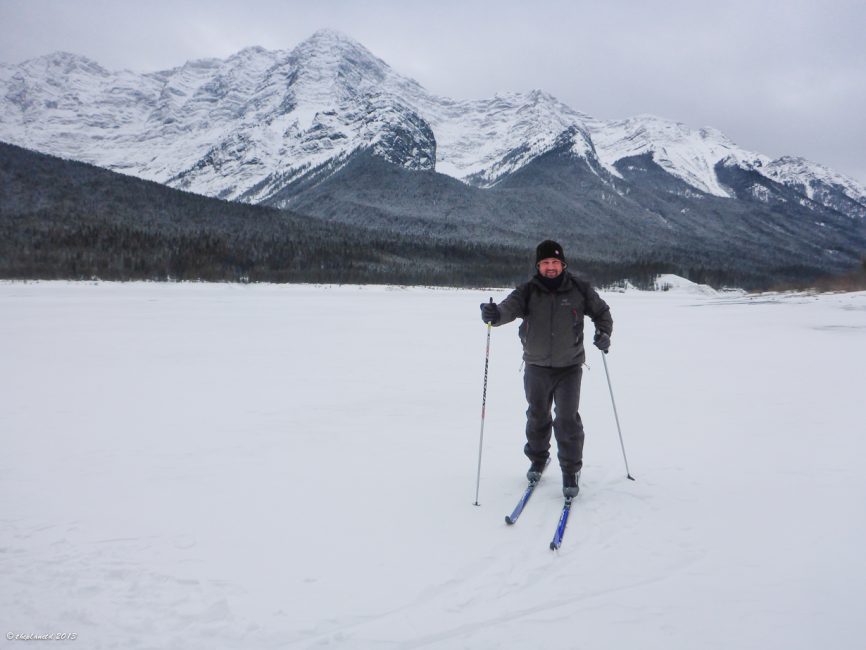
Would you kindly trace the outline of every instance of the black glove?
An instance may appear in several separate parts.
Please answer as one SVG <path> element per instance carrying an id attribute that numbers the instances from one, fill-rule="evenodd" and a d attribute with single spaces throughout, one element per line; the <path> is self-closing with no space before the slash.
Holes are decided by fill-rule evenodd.
<path id="1" fill-rule="evenodd" d="M 604 353 L 608 353 L 611 344 L 611 340 L 609 335 L 598 330 L 595 334 L 593 341 L 594 345 Z"/>
<path id="2" fill-rule="evenodd" d="M 482 322 L 490 324 L 494 324 L 500 320 L 500 314 L 498 306 L 495 303 L 489 302 L 480 304 Z"/>

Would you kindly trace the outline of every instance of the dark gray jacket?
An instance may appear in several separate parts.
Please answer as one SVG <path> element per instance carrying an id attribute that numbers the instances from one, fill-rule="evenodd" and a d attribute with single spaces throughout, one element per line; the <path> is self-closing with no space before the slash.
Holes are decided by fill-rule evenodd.
<path id="1" fill-rule="evenodd" d="M 518 330 L 524 350 L 523 360 L 528 364 L 552 367 L 564 367 L 581 364 L 585 361 L 584 334 L 584 316 L 590 316 L 597 330 L 612 335 L 613 323 L 609 307 L 589 284 L 567 272 L 565 276 L 558 290 L 551 291 L 536 277 L 518 287 L 499 305 L 500 318 L 496 326 L 504 325 L 518 318 L 524 319 Z"/>

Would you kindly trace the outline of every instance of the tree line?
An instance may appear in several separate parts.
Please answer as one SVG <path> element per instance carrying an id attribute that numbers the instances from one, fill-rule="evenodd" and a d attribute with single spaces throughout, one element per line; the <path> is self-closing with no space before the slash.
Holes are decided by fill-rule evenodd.
<path id="1" fill-rule="evenodd" d="M 372 229 L 265 207 L 234 203 L 188 193 L 77 162 L 67 161 L 0 143 L 0 277 L 22 279 L 191 280 L 246 282 L 283 282 L 384 284 L 475 287 L 510 286 L 524 280 L 532 270 L 532 247 L 472 241 L 446 236 L 426 237 Z M 769 281 L 759 270 L 733 271 L 695 259 L 686 265 L 681 254 L 668 253 L 624 255 L 622 259 L 595 259 L 583 253 L 570 257 L 570 268 L 597 284 L 606 286 L 625 279 L 640 287 L 651 288 L 659 273 L 672 273 L 715 286 L 756 286 Z M 799 278 L 797 268 L 784 271 L 789 279 Z"/>

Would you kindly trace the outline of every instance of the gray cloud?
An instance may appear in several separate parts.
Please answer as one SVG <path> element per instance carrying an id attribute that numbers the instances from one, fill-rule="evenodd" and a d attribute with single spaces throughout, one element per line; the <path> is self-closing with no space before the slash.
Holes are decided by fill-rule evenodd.
<path id="1" fill-rule="evenodd" d="M 769 155 L 802 155 L 866 183 L 866 39 L 862 38 L 866 4 L 855 1 L 776 0 L 680 1 L 555 0 L 478 2 L 446 0 L 435 3 L 400 0 L 300 2 L 293 0 L 204 1 L 0 0 L 0 62 L 13 63 L 61 49 L 83 54 L 108 67 L 149 71 L 176 66 L 191 58 L 224 57 L 248 45 L 287 50 L 323 26 L 338 29 L 355 38 L 398 71 L 419 81 L 431 92 L 456 98 L 478 98 L 509 91 L 543 88 L 576 109 L 607 120 L 648 112 L 696 126 L 716 126 L 741 146 Z"/>

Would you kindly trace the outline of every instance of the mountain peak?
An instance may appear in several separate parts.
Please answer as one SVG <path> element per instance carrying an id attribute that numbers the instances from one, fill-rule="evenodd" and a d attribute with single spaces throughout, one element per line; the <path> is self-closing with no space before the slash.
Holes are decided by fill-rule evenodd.
<path id="1" fill-rule="evenodd" d="M 823 165 L 798 156 L 785 155 L 770 162 L 765 168 L 763 173 L 774 180 L 790 186 L 797 186 L 811 199 L 815 199 L 819 193 L 829 187 L 834 188 L 850 199 L 866 207 L 866 189 L 856 181 Z M 866 216 L 866 211 L 862 211 L 861 215 Z"/>
<path id="2" fill-rule="evenodd" d="M 292 50 L 292 54 L 307 57 L 315 57 L 319 58 L 326 57 L 332 58 L 336 56 L 368 59 L 378 65 L 388 67 L 385 63 L 376 57 L 360 43 L 341 32 L 331 29 L 320 29 L 299 44 Z"/>
<path id="3" fill-rule="evenodd" d="M 21 67 L 33 70 L 43 70 L 47 72 L 58 72 L 62 74 L 68 74 L 78 71 L 101 76 L 106 76 L 110 73 L 95 61 L 85 56 L 63 51 L 57 51 L 50 54 L 30 59 L 22 63 Z"/>
<path id="4" fill-rule="evenodd" d="M 313 33 L 311 36 L 301 43 L 314 42 L 344 43 L 356 46 L 360 46 L 360 43 L 359 43 L 341 31 L 330 28 L 322 28 Z"/>
<path id="5" fill-rule="evenodd" d="M 361 44 L 336 30 L 321 29 L 295 47 L 289 54 L 288 61 L 293 69 L 291 85 L 294 105 L 306 102 L 314 106 L 323 107 L 334 102 L 352 98 L 370 91 L 380 91 L 399 77 L 385 62 L 375 56 Z"/>

